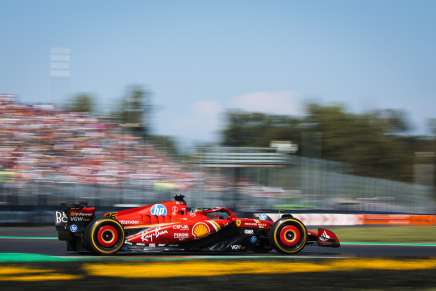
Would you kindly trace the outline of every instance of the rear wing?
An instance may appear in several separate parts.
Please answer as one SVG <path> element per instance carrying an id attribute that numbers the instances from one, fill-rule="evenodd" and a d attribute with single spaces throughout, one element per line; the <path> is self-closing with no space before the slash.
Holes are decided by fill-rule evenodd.
<path id="1" fill-rule="evenodd" d="M 55 211 L 55 223 L 56 229 L 59 234 L 63 233 L 64 234 L 69 233 L 71 234 L 84 232 L 87 226 L 95 217 L 95 207 L 89 207 L 84 204 L 77 204 L 72 206 L 62 205 L 60 209 Z M 59 235 L 59 239 L 62 239 L 62 235 Z"/>

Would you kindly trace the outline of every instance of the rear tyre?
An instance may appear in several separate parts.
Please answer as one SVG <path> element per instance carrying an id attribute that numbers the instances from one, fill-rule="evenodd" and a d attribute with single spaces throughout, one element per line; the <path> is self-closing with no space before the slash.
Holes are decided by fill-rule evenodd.
<path id="1" fill-rule="evenodd" d="M 101 255 L 110 255 L 114 254 L 119 251 L 122 247 L 124 243 L 125 238 L 125 234 L 123 228 L 119 222 L 113 219 L 109 218 L 99 218 L 91 222 L 86 231 L 86 238 L 89 248 L 94 252 Z"/>
<path id="2" fill-rule="evenodd" d="M 307 242 L 307 230 L 303 223 L 299 220 L 291 217 L 285 217 L 275 222 L 270 229 L 269 234 L 269 239 L 271 244 L 275 249 L 281 253 L 286 254 L 295 254 L 301 251 L 305 246 Z"/>

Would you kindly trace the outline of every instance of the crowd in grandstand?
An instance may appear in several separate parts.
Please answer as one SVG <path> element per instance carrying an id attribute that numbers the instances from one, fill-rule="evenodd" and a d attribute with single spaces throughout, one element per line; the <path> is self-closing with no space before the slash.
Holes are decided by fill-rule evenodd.
<path id="1" fill-rule="evenodd" d="M 55 185 L 62 184 L 62 189 L 66 188 L 65 183 L 72 185 L 95 186 L 86 188 L 99 189 L 103 186 L 118 189 L 137 189 L 141 187 L 147 190 L 169 192 L 182 191 L 180 192 L 198 191 L 209 194 L 214 192 L 220 195 L 237 187 L 241 193 L 248 195 L 271 196 L 270 192 L 244 179 L 233 185 L 233 180 L 227 178 L 219 172 L 200 170 L 174 160 L 165 152 L 140 137 L 133 135 L 126 129 L 107 117 L 99 118 L 87 114 L 63 110 L 50 105 L 30 105 L 17 102 L 13 96 L 0 96 L 0 187 L 3 203 L 17 203 L 17 201 L 8 202 L 9 198 L 17 193 L 8 189 L 33 189 L 34 184 Z"/>
<path id="2" fill-rule="evenodd" d="M 27 105 L 17 103 L 13 97 L 7 96 L 0 96 L 0 169 L 3 173 L 3 181 L 6 172 L 8 180 L 17 183 L 25 183 L 31 181 L 68 182 L 74 183 L 89 184 L 118 185 L 122 183 L 138 183 L 142 185 L 161 182 L 167 185 L 174 185 L 179 189 L 189 188 L 200 178 L 201 174 L 184 169 L 183 165 L 173 161 L 167 156 L 140 138 L 130 134 L 117 124 L 80 113 L 64 111 L 51 106 Z"/>

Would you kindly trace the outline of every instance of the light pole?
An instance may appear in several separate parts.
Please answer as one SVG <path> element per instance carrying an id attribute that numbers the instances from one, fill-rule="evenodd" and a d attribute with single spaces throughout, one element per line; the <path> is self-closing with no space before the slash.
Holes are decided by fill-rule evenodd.
<path id="1" fill-rule="evenodd" d="M 50 51 L 49 69 L 50 83 L 50 100 L 52 104 L 55 104 L 56 98 L 55 94 L 60 94 L 60 92 L 56 92 L 55 87 L 62 87 L 62 83 L 64 83 L 64 87 L 69 87 L 69 80 L 71 76 L 71 49 L 67 48 L 51 48 Z"/>

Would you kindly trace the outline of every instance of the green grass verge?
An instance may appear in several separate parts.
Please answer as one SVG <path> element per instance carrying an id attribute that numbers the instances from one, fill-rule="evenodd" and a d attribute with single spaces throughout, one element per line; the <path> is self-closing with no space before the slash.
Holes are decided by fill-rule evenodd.
<path id="1" fill-rule="evenodd" d="M 436 243 L 436 226 L 355 226 L 351 227 L 330 227 L 338 236 L 341 241 L 352 242 L 405 242 Z"/>

